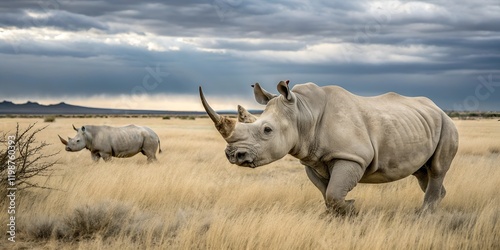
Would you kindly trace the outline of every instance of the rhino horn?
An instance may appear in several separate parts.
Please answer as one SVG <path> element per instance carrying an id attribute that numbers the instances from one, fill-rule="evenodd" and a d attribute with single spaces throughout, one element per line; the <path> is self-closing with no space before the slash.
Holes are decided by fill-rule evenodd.
<path id="1" fill-rule="evenodd" d="M 199 88 L 200 97 L 205 110 L 209 116 L 215 124 L 220 123 L 221 117 L 221 116 L 214 111 L 207 102 L 204 96 L 201 85 Z"/>
<path id="2" fill-rule="evenodd" d="M 61 142 L 65 145 L 67 145 L 68 142 L 60 136 L 58 135 L 59 138 Z"/>
<path id="3" fill-rule="evenodd" d="M 227 117 L 217 114 L 210 106 L 207 102 L 204 96 L 201 86 L 199 88 L 200 97 L 205 110 L 214 123 L 216 128 L 223 137 L 223 138 L 227 138 L 230 137 L 235 127 L 236 121 Z"/>
<path id="4" fill-rule="evenodd" d="M 74 130 L 77 131 L 79 130 L 72 124 Z"/>

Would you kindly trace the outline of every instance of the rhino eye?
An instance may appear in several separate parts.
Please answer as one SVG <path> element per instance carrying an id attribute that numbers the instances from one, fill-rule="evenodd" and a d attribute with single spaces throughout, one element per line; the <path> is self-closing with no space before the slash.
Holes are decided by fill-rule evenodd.
<path id="1" fill-rule="evenodd" d="M 81 141 L 79 140 L 78 138 L 76 141 L 77 143 Z"/>
<path id="2" fill-rule="evenodd" d="M 271 128 L 267 126 L 264 128 L 264 133 L 267 134 L 271 133 L 272 132 L 272 128 Z"/>

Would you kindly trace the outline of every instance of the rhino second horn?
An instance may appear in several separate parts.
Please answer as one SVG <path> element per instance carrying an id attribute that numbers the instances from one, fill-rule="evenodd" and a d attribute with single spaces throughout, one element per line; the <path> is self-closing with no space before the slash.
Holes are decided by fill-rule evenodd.
<path id="1" fill-rule="evenodd" d="M 77 131 L 79 130 L 72 124 L 74 130 Z"/>
<path id="2" fill-rule="evenodd" d="M 216 113 L 210 106 L 207 102 L 204 96 L 201 86 L 199 88 L 200 97 L 205 110 L 214 123 L 216 128 L 223 137 L 223 138 L 227 138 L 231 135 L 234 130 L 234 129 L 236 122 L 235 120 L 222 116 Z"/>
<path id="3" fill-rule="evenodd" d="M 256 117 L 249 112 L 243 107 L 240 105 L 238 105 L 238 122 L 247 123 L 252 123 L 256 121 L 257 119 Z"/>
<path id="4" fill-rule="evenodd" d="M 68 142 L 60 136 L 58 135 L 59 138 L 61 142 L 65 145 L 67 145 Z"/>

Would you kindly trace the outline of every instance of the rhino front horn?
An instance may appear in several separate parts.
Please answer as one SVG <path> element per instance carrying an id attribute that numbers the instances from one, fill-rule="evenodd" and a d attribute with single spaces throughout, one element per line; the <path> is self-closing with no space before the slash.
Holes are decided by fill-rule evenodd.
<path id="1" fill-rule="evenodd" d="M 204 96 L 201 86 L 199 88 L 200 98 L 204 107 L 205 110 L 214 123 L 216 128 L 219 132 L 225 139 L 229 137 L 230 137 L 234 130 L 236 122 L 235 120 L 220 115 L 215 112 L 210 106 L 207 102 Z"/>
<path id="2" fill-rule="evenodd" d="M 61 142 L 65 145 L 67 145 L 68 142 L 60 136 L 58 135 L 59 138 Z"/>

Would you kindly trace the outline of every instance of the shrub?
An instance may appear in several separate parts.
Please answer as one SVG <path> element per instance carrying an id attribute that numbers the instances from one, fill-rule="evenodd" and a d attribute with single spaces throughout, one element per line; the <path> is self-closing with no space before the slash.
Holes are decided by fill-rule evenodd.
<path id="1" fill-rule="evenodd" d="M 177 118 L 184 120 L 194 120 L 197 119 L 193 116 L 180 116 Z"/>
<path id="2" fill-rule="evenodd" d="M 37 240 L 44 240 L 52 238 L 70 242 L 100 238 L 104 240 L 111 238 L 124 237 L 130 237 L 132 241 L 160 240 L 163 236 L 165 232 L 174 236 L 184 222 L 184 220 L 176 220 L 167 228 L 165 223 L 156 217 L 134 210 L 132 206 L 123 203 L 106 201 L 98 203 L 82 205 L 77 207 L 70 213 L 61 217 L 48 216 L 48 217 L 34 219 L 27 227 L 26 233 L 29 238 Z"/>
<path id="3" fill-rule="evenodd" d="M 99 234 L 103 239 L 114 236 L 117 236 L 126 225 L 130 224 L 131 210 L 130 206 L 120 205 L 114 205 L 107 203 L 102 203 L 96 206 L 91 206 L 87 205 L 76 208 L 72 214 L 65 218 L 64 223 L 64 230 L 66 233 L 65 238 L 74 239 L 90 239 Z"/>
<path id="4" fill-rule="evenodd" d="M 165 120 L 170 120 L 171 119 L 170 116 L 163 116 L 162 119 Z"/>
<path id="5" fill-rule="evenodd" d="M 15 179 L 13 177 L 14 185 L 10 184 L 10 181 L 0 181 L 0 196 L 5 197 L 8 187 L 15 187 L 19 190 L 30 188 L 49 188 L 31 181 L 34 176 L 49 176 L 53 171 L 53 167 L 57 162 L 48 159 L 57 154 L 43 154 L 43 149 L 50 144 L 43 142 L 37 142 L 36 137 L 38 133 L 44 130 L 47 126 L 40 128 L 34 128 L 36 123 L 28 125 L 25 129 L 21 129 L 18 123 L 14 132 L 6 132 L 0 135 L 0 144 L 4 144 L 0 149 L 0 177 L 9 178 L 9 171 L 15 171 Z M 10 170 L 8 166 L 16 168 Z M 6 199 L 1 200 L 6 201 Z"/>
<path id="6" fill-rule="evenodd" d="M 488 149 L 491 154 L 500 154 L 500 146 L 490 146 L 489 149 Z"/>
<path id="7" fill-rule="evenodd" d="M 55 116 L 45 116 L 44 118 L 44 122 L 55 122 L 56 118 Z"/>
<path id="8" fill-rule="evenodd" d="M 27 228 L 27 232 L 32 238 L 41 239 L 50 239 L 57 227 L 57 221 L 52 218 L 37 218 L 30 222 L 30 223 Z"/>

